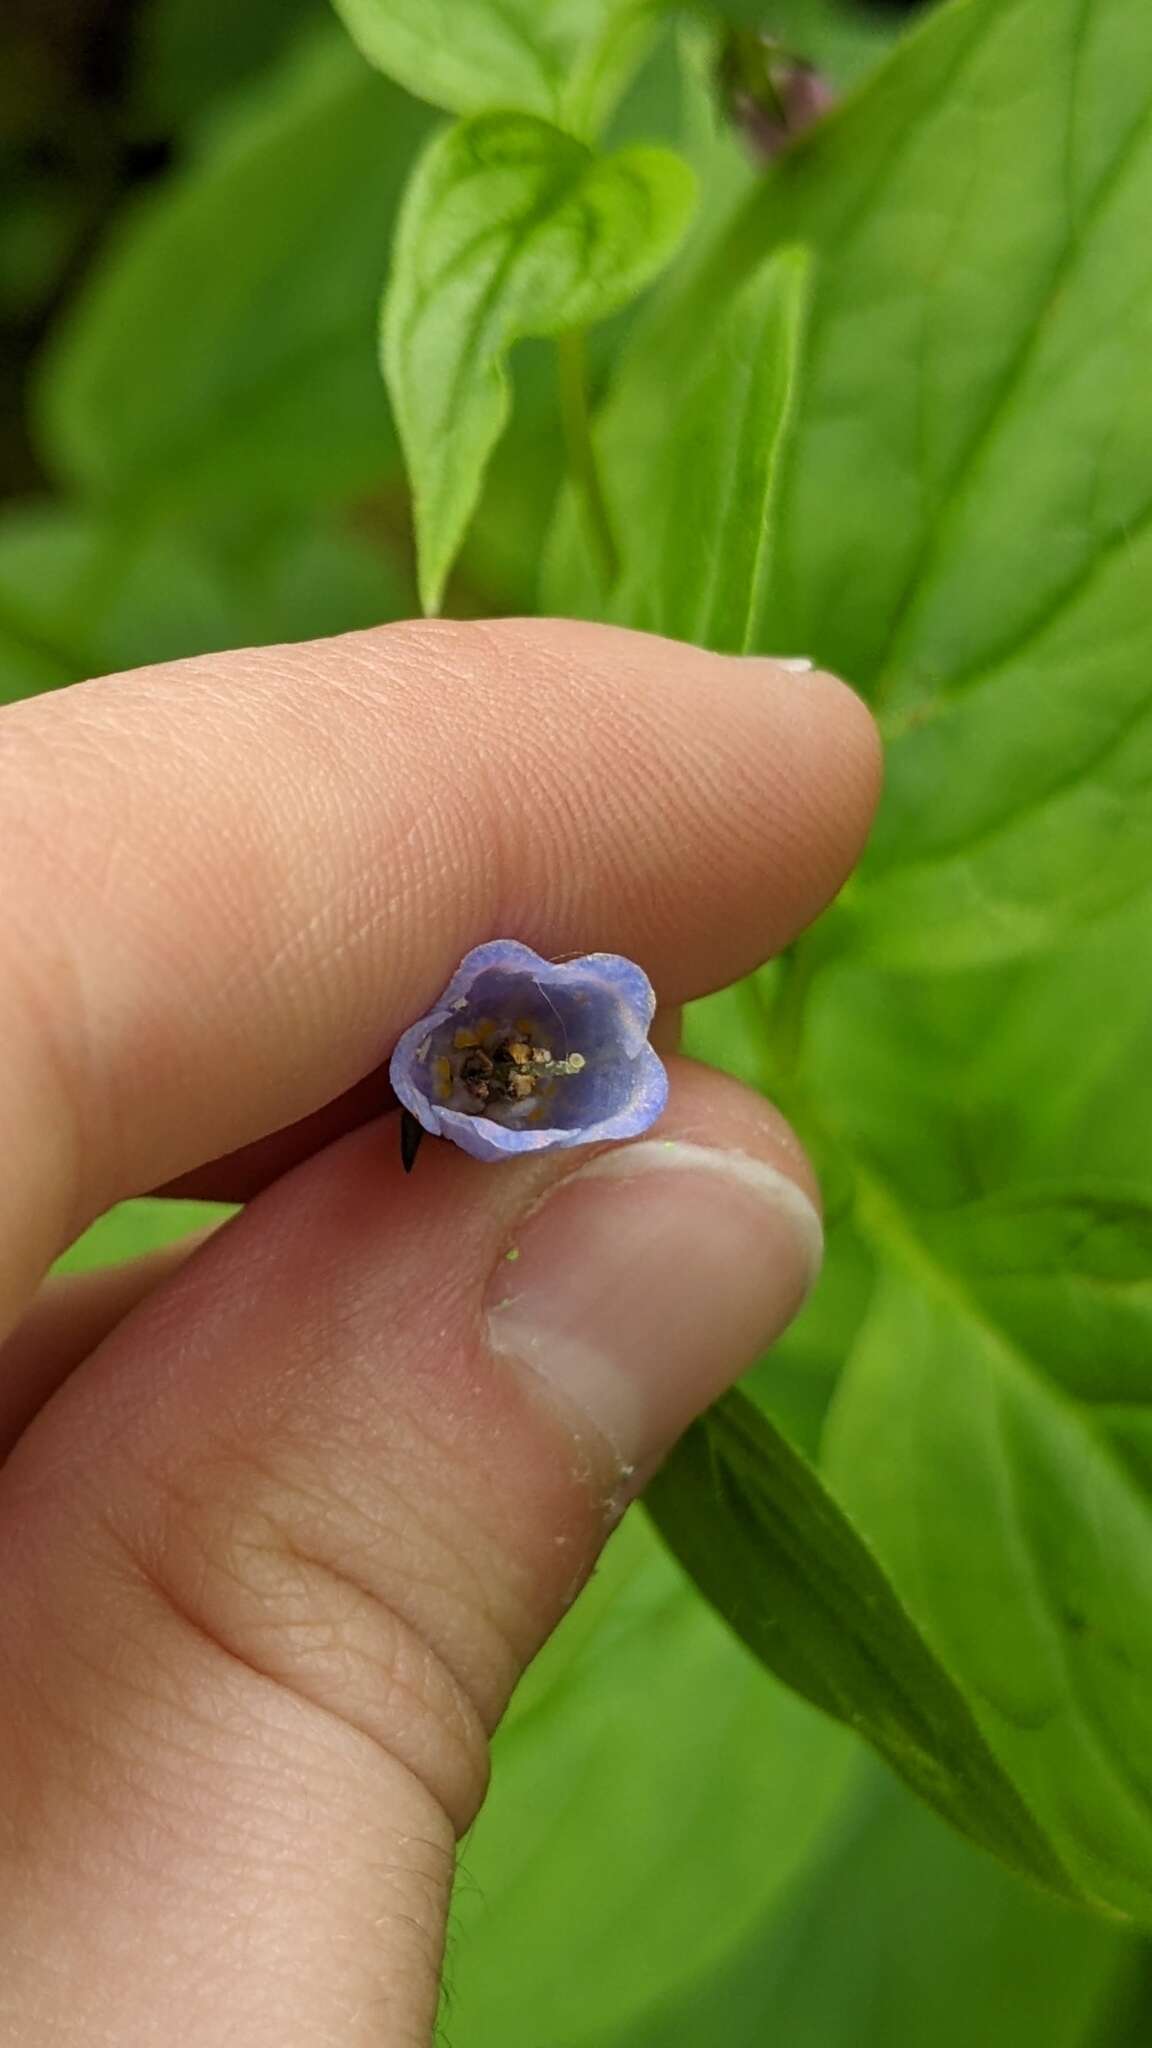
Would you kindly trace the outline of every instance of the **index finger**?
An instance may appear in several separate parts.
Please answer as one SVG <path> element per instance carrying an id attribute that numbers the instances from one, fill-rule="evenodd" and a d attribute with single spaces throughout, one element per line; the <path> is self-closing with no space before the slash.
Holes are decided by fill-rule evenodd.
<path id="1" fill-rule="evenodd" d="M 0 1196 L 0 1321 L 10 1317 L 62 1244 L 110 1201 L 173 1178 L 309 1113 L 376 1067 L 399 1031 L 433 999 L 466 949 L 488 936 L 516 936 L 543 953 L 610 949 L 640 960 L 668 1003 L 728 982 L 787 941 L 833 895 L 860 848 L 875 799 L 878 753 L 870 717 L 849 689 L 819 672 L 798 676 L 767 660 L 731 660 L 619 629 L 525 620 L 388 627 L 324 642 L 209 657 L 104 679 L 15 706 L 0 714 L 0 795 L 6 874 L 0 921 L 0 1122 L 6 1165 Z"/>

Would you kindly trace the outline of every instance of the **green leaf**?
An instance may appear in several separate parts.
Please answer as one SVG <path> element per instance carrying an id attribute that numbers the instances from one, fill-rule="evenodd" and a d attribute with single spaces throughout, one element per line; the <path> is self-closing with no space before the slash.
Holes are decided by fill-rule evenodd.
<path id="1" fill-rule="evenodd" d="M 904 1611 L 879 1566 L 810 1468 L 743 1395 L 733 1392 L 692 1427 L 648 1492 L 648 1504 L 664 1537 L 704 1593 L 773 1672 L 823 1710 L 849 1722 L 912 1786 L 973 1839 L 1055 1889 L 1068 1885 L 1059 1855 L 1029 1812 L 982 1734 L 971 1706 Z"/>
<path id="2" fill-rule="evenodd" d="M 1145 586 L 1152 569 L 1152 405 L 1142 367 L 1152 341 L 1152 273 L 1144 228 L 1152 198 L 1152 15 L 1131 1 L 981 0 L 940 14 L 757 207 L 755 238 L 800 234 L 835 252 L 813 320 L 813 372 L 780 509 L 790 548 L 764 609 L 772 631 L 820 652 L 869 688 L 889 724 L 889 791 L 858 905 L 861 941 L 900 964 L 952 966 L 1045 946 L 1152 876 L 1152 700 L 1148 692 Z"/>
<path id="3" fill-rule="evenodd" d="M 224 33 L 219 18 L 199 0 L 151 0 L 141 15 L 134 45 L 129 106 L 134 129 L 149 134 L 168 134 L 203 119 L 216 103 L 272 66 L 303 24 L 316 21 L 312 0 L 248 0 L 231 14 Z"/>
<path id="4" fill-rule="evenodd" d="M 518 344 L 509 361 L 513 400 L 511 416 L 488 465 L 482 493 L 456 562 L 454 595 L 462 609 L 506 614 L 539 611 L 542 547 L 568 468 L 568 447 L 558 399 L 557 343 L 543 340 Z M 660 40 L 612 121 L 610 146 L 660 143 L 686 158 L 698 179 L 699 201 L 684 247 L 685 256 L 709 228 L 730 217 L 736 198 L 754 182 L 753 166 L 731 131 L 717 124 L 701 30 L 684 27 Z M 627 310 L 591 331 L 583 346 L 589 392 L 603 390 L 632 321 L 643 316 L 642 306 Z"/>
<path id="5" fill-rule="evenodd" d="M 1001 970 L 960 984 L 925 982 L 940 1059 L 957 1078 L 966 1059 L 974 1065 L 975 1141 L 998 1169 L 996 1178 L 1065 1180 L 1070 1173 L 1102 1179 L 1122 1178 L 1152 1192 L 1152 1063 L 1147 1056 L 1152 1033 L 1152 978 L 1142 969 L 1152 954 L 1152 896 L 1134 901 L 1053 957 L 1014 971 Z M 996 1017 L 995 1032 L 979 1031 L 977 1019 Z"/>
<path id="6" fill-rule="evenodd" d="M 628 2039 L 627 2048 L 684 2048 L 691 2042 L 722 2042 L 725 2048 L 759 2048 L 775 2042 L 794 2048 L 1057 2048 L 1120 2048 L 1102 2026 L 1136 1974 L 1142 1950 L 1133 1937 L 1048 1900 L 959 1841 L 875 1764 L 862 1773 L 841 1824 L 814 1863 L 728 1965 Z"/>
<path id="7" fill-rule="evenodd" d="M 13 509 L 0 520 L 0 701 L 138 665 L 244 645 L 304 639 L 366 626 L 411 612 L 411 590 L 387 557 L 323 514 L 309 518 L 294 510 L 267 519 L 241 544 L 236 534 L 159 520 L 82 514 L 57 504 Z"/>
<path id="8" fill-rule="evenodd" d="M 419 97 L 458 115 L 511 110 L 534 114 L 583 134 L 594 135 L 654 33 L 654 0 L 333 0 L 338 15 L 367 60 Z"/>
<path id="9" fill-rule="evenodd" d="M 861 1213 L 886 1258 L 878 1291 L 833 1405 L 827 1435 L 829 1477 L 889 1571 L 908 1609 L 964 1689 L 982 1733 L 1086 1898 L 1152 1920 L 1152 1586 L 1152 1501 L 1111 1440 L 1111 1411 L 1147 1440 L 1152 1393 L 1148 1372 L 1149 1300 L 1128 1298 L 1140 1257 L 1146 1274 L 1152 1203 L 1047 1196 L 999 1205 L 999 1229 L 987 1214 L 936 1219 L 929 1244 L 914 1235 L 890 1190 L 865 1182 Z M 1141 1368 L 1112 1347 L 1138 1315 L 1146 1327 Z M 1037 1315 L 1036 1258 L 1049 1286 L 1046 1307 Z M 1071 1286 L 1055 1260 L 1058 1252 L 1071 1258 Z M 1071 1306 L 1078 1321 L 1072 1333 L 1058 1327 Z"/>
<path id="10" fill-rule="evenodd" d="M 120 1263 L 175 1243 L 191 1233 L 226 1219 L 234 1211 L 227 1205 L 146 1197 L 122 1203 L 99 1218 L 57 1262 L 54 1270 L 63 1273 L 85 1272 Z"/>
<path id="11" fill-rule="evenodd" d="M 51 509 L 8 511 L 0 523 L 0 705 L 67 683 L 84 671 L 66 632 L 62 632 L 55 599 L 85 567 L 87 556 L 83 525 Z"/>
<path id="12" fill-rule="evenodd" d="M 657 306 L 634 345 L 599 424 L 606 499 L 627 549 L 674 457 L 681 412 L 731 297 L 775 249 L 801 242 L 816 252 L 805 358 L 784 457 L 756 645 L 813 655 L 869 686 L 890 733 L 890 790 L 866 871 L 839 915 L 859 954 L 832 968 L 804 941 L 813 976 L 804 1018 L 764 1013 L 735 1051 L 756 1084 L 782 1079 L 803 1130 L 856 1196 L 850 1241 L 865 1243 L 858 1300 L 881 1279 L 846 1375 L 812 1353 L 805 1440 L 832 1388 L 829 1484 L 872 1544 L 872 1570 L 963 1715 L 990 1775 L 974 1798 L 946 1751 L 942 1808 L 969 1826 L 1005 1788 L 1078 1897 L 1145 1918 L 1152 1909 L 1152 1846 L 1142 1757 L 1148 1746 L 1152 1438 L 1144 1212 L 1152 1138 L 1145 903 L 1063 961 L 1036 954 L 1148 880 L 1149 648 L 1140 574 L 1152 417 L 1142 360 L 1152 289 L 1141 222 L 1152 198 L 1152 16 L 1131 4 L 971 0 L 932 16 L 861 96 L 789 154 L 677 307 Z M 792 1658 L 801 1627 L 773 1627 L 780 1548 L 795 1540 L 803 1571 L 821 1584 L 824 1532 L 783 1486 L 776 1446 L 723 1463 L 735 1508 L 717 1507 L 704 1426 L 690 1468 L 674 1459 L 682 1542 L 699 1580 L 767 1656 Z M 894 1677 L 834 1664 L 835 1630 L 815 1634 L 844 1683 L 836 1710 L 867 1722 L 903 1701 Z M 589 590 L 579 556 L 561 546 L 552 603 Z M 945 982 L 880 972 L 881 961 L 969 969 Z"/>
<path id="13" fill-rule="evenodd" d="M 1152 1823 L 1133 1792 L 1148 1742 L 1152 1624 L 1146 1560 L 1152 1548 L 1152 1081 L 1146 1056 L 1148 997 L 1133 985 L 1132 959 L 1147 953 L 1148 910 L 1142 907 L 1084 946 L 1081 958 L 914 985 L 845 963 L 816 983 L 804 1046 L 804 1103 L 855 1157 L 856 1215 L 882 1279 L 861 1339 L 833 1336 L 849 1359 L 826 1426 L 826 1481 L 867 1538 L 924 1645 L 949 1676 L 1001 1773 L 1069 1872 L 1069 1893 L 1146 1920 L 1152 1912 Z M 770 1601 L 774 1566 L 728 1555 L 733 1618 L 746 1631 L 752 1610 L 742 1575 Z M 760 1071 L 748 1046 L 748 1078 L 763 1081 L 772 1056 L 761 1015 Z M 809 1570 L 824 1568 L 810 1532 L 790 1513 Z M 701 1475 L 694 1511 L 716 1513 Z M 797 1365 L 784 1342 L 785 1400 Z M 1026 1149 L 1035 1180 L 1020 1180 Z M 772 1385 L 771 1359 L 756 1384 Z"/>
<path id="14" fill-rule="evenodd" d="M 1134 1960 L 1134 1965 L 1108 2016 L 1108 2023 L 1090 2041 L 1087 2048 L 1144 2048 L 1152 2034 L 1152 1955 L 1146 1947 Z"/>
<path id="15" fill-rule="evenodd" d="M 401 184 L 429 122 L 423 109 L 367 70 L 335 31 L 270 80 L 195 162 L 122 222 L 49 354 L 40 391 L 43 438 L 52 468 L 83 495 L 148 517 L 200 509 L 233 519 L 333 500 L 397 475 L 398 453 L 374 363 L 372 339 L 381 278 Z"/>
<path id="16" fill-rule="evenodd" d="M 0 523 L 0 701 L 141 663 L 228 645 L 235 637 L 226 585 L 218 566 L 190 536 L 175 536 L 169 529 L 94 519 L 54 504 L 10 510 Z"/>
<path id="17" fill-rule="evenodd" d="M 659 386 L 670 465 L 681 401 L 701 371 L 721 304 L 772 250 L 800 243 L 815 254 L 804 375 L 784 456 L 755 646 L 810 655 L 861 685 L 877 706 L 889 741 L 887 796 L 844 928 L 862 950 L 904 968 L 955 968 L 1051 946 L 1152 879 L 1152 721 L 1146 591 L 1152 576 L 1152 390 L 1143 369 L 1152 345 L 1152 273 L 1145 225 L 1152 209 L 1152 11 L 1134 1 L 966 0 L 932 14 L 859 93 L 779 161 L 683 302 L 640 338 L 603 418 L 600 446 L 606 496 L 622 531 L 644 519 L 658 467 L 635 469 L 635 419 Z"/>
<path id="18" fill-rule="evenodd" d="M 1089 1405 L 1101 1427 L 1114 1436 L 1136 1426 L 1152 1449 L 1152 1190 L 1100 1181 L 1013 1186 L 954 1212 L 920 1218 L 919 1234 L 927 1246 L 963 1274 L 977 1306 L 1025 1356 L 1043 1358 L 1046 1376 L 1076 1402 Z"/>
<path id="19" fill-rule="evenodd" d="M 599 320 L 628 302 L 666 263 L 685 229 L 693 200 L 692 174 L 665 150 L 633 148 L 599 159 L 577 141 L 531 115 L 478 116 L 439 135 L 418 166 L 401 213 L 383 330 L 384 367 L 413 485 L 422 601 L 433 612 L 479 491 L 485 465 L 509 414 L 506 352 L 520 338 L 557 334 Z"/>
<path id="20" fill-rule="evenodd" d="M 1062 942 L 1073 925 L 1089 923 L 1152 881 L 1152 699 L 1147 686 L 1147 627 L 1131 584 L 1152 571 L 1152 549 L 1143 568 L 1134 543 L 1133 559 L 1100 569 L 1068 615 L 1035 630 L 1020 651 L 959 694 L 883 721 L 888 740 L 889 793 L 848 919 L 854 942 L 883 964 L 912 969 L 953 969 L 1042 950 Z"/>
<path id="21" fill-rule="evenodd" d="M 1147 953 L 1148 907 L 1140 905 L 1063 960 L 914 984 L 845 962 L 815 983 L 803 1048 L 804 1109 L 853 1161 L 856 1221 L 882 1279 L 860 1339 L 839 1335 L 840 1374 L 825 1429 L 825 1478 L 869 1540 L 902 1603 L 969 1703 L 987 1744 L 1068 1867 L 1080 1894 L 1146 1919 L 1152 1910 L 1152 1822 L 1132 1816 L 1124 1779 L 1140 1772 L 1147 1730 L 1131 1691 L 1152 1655 L 1147 1559 L 1152 1542 L 1152 1082 L 1147 1056 L 1149 997 L 1132 964 Z"/>
<path id="22" fill-rule="evenodd" d="M 1044 1182 L 1058 1190 L 1074 1178 L 1106 1185 L 1118 1181 L 1152 1192 L 1152 1066 L 1146 1055 L 1152 1026 L 1152 980 L 1140 970 L 1152 949 L 1152 898 L 1133 903 L 1056 956 L 944 977 L 895 975 L 847 959 L 811 984 L 803 1047 L 803 1082 L 811 1113 L 842 1149 L 899 1192 L 904 1207 L 926 1231 L 935 1215 Z"/>
<path id="23" fill-rule="evenodd" d="M 18 623 L 0 614 L 0 705 L 56 688 L 75 679 L 70 666 L 52 645 L 41 642 Z"/>
<path id="24" fill-rule="evenodd" d="M 679 2002 L 698 1979 L 723 1966 L 796 1882 L 835 1825 L 863 1760 L 846 1735 L 775 1685 L 700 1602 L 641 1517 L 633 1515 L 613 1538 L 594 1579 L 523 1682 L 494 1744 L 493 1788 L 463 1848 L 454 1908 L 446 2031 L 465 2048 L 608 2048 L 663 2000 Z"/>
<path id="25" fill-rule="evenodd" d="M 658 427 L 650 415 L 632 421 L 648 445 L 639 455 L 649 495 L 647 515 L 630 525 L 624 547 L 624 571 L 610 598 L 611 615 L 636 626 L 726 652 L 746 651 L 755 626 L 773 538 L 774 482 L 795 405 L 809 269 L 802 250 L 783 250 L 761 268 L 732 299 L 710 333 L 708 349 L 678 407 L 676 436 L 668 437 L 662 410 Z"/>

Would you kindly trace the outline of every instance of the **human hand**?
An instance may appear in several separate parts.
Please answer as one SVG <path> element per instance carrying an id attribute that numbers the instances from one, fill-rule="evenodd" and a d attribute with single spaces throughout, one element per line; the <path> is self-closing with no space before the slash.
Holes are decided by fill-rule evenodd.
<path id="1" fill-rule="evenodd" d="M 426 2043 L 432 2031 L 455 1837 L 472 1822 L 485 1786 L 487 1739 L 519 1675 L 573 1598 L 620 1511 L 686 1424 L 780 1331 L 810 1284 L 818 1241 L 811 1171 L 778 1115 L 732 1081 L 673 1058 L 671 1105 L 652 1140 L 484 1166 L 434 1143 L 403 1176 L 382 1062 L 472 944 L 507 934 L 549 955 L 612 949 L 643 963 L 667 1008 L 745 973 L 819 911 L 858 855 L 876 794 L 878 753 L 868 713 L 840 683 L 599 627 L 516 621 L 388 628 L 324 643 L 211 657 L 87 684 L 0 714 L 4 887 L 0 918 L 0 1330 L 0 1528 L 7 1599 L 0 1701 L 0 1911 L 6 1931 L 0 2038 L 13 2043 L 278 2048 Z M 59 1249 L 112 1201 L 161 1185 L 250 1203 L 204 1243 L 107 1274 L 40 1283 Z"/>

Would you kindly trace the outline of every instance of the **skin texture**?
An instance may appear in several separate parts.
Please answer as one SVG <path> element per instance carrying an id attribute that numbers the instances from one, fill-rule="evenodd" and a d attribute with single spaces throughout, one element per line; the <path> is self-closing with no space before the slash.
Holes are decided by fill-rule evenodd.
<path id="1" fill-rule="evenodd" d="M 614 950 L 642 962 L 658 990 L 667 1045 L 677 1004 L 743 974 L 819 913 L 861 850 L 879 779 L 869 715 L 842 684 L 603 628 L 553 621 L 397 626 L 307 646 L 245 651 L 105 679 L 1 712 L 0 1091 L 0 1527 L 7 1614 L 0 1692 L 0 2043 L 345 2048 L 431 2039 L 454 1844 L 484 1796 L 487 1740 L 521 1671 L 570 1603 L 623 1505 L 687 1422 L 793 1314 L 812 1275 L 811 1173 L 776 1113 L 729 1081 L 674 1060 L 671 1107 L 635 1169 L 581 1177 L 585 1152 L 485 1166 L 432 1142 L 405 1179 L 384 1075 L 390 1046 L 477 942 L 510 933 L 546 954 Z M 251 1200 L 243 1214 L 205 1239 L 107 1276 L 43 1283 L 58 1251 L 113 1200 L 161 1186 Z M 675 1282 L 699 1256 L 699 1285 L 661 1327 L 660 1259 Z M 524 1294 L 509 1296 L 506 1257 L 523 1243 Z M 707 1329 L 692 1305 L 715 1295 Z"/>

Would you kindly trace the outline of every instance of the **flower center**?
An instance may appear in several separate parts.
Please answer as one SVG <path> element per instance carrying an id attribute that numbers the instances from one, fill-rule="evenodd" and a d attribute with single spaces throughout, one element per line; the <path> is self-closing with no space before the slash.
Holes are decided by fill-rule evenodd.
<path id="1" fill-rule="evenodd" d="M 528 1105 L 528 1115 L 542 1105 L 542 1098 L 551 1092 L 550 1083 L 583 1072 L 586 1057 L 576 1051 L 557 1058 L 550 1045 L 538 1041 L 532 1021 L 522 1020 L 507 1028 L 484 1018 L 474 1027 L 458 1027 L 454 1034 L 451 1051 L 440 1055 L 436 1062 L 439 1093 L 469 1113 L 483 1115 L 500 1106 Z"/>

